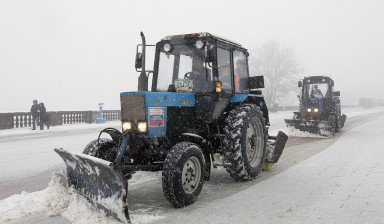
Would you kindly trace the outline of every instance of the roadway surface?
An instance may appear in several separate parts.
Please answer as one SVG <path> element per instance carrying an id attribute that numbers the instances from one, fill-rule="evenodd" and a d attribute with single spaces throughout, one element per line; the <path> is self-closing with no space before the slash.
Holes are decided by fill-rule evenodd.
<path id="1" fill-rule="evenodd" d="M 337 133 L 333 139 L 319 138 L 290 137 L 282 156 L 279 161 L 271 171 L 261 173 L 257 179 L 247 182 L 235 182 L 227 173 L 224 169 L 213 169 L 210 181 L 205 183 L 201 195 L 196 203 L 179 211 L 188 213 L 206 204 L 216 200 L 226 198 L 236 194 L 260 183 L 293 167 L 301 162 L 310 158 L 329 147 L 341 138 L 345 132 L 371 121 L 377 116 L 382 116 L 384 112 L 381 111 L 369 114 L 363 114 L 351 117 L 347 117 L 347 121 L 341 133 Z M 159 177 L 147 182 L 137 184 L 130 186 L 128 198 L 130 203 L 130 213 L 134 216 L 142 213 L 166 216 L 170 216 L 175 210 L 164 197 L 161 186 L 161 175 Z M 64 165 L 56 165 L 30 176 L 21 178 L 9 178 L 0 182 L 0 200 L 23 191 L 31 192 L 41 190 L 45 188 L 50 180 L 52 172 L 60 170 Z M 44 141 L 45 138 L 48 143 L 52 142 L 52 138 L 59 138 L 63 142 L 77 139 L 81 139 L 88 142 L 96 137 L 95 131 L 100 129 L 91 129 L 72 131 L 67 131 L 58 134 L 44 134 L 37 136 L 28 137 L 22 136 L 0 137 L 0 147 L 9 144 L 15 145 L 19 144 L 25 144 L 29 141 Z M 59 216 L 51 217 L 47 217 L 46 214 L 39 214 L 11 222 L 9 223 L 70 223 L 69 221 Z M 276 131 L 276 128 L 284 127 L 284 122 L 280 119 L 273 123 Z"/>

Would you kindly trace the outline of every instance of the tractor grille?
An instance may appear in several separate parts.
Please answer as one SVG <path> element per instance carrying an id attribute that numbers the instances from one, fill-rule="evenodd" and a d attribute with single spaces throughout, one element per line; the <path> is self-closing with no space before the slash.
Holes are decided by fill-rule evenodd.
<path id="1" fill-rule="evenodd" d="M 145 96 L 143 95 L 131 96 L 133 95 L 122 95 L 121 98 L 121 113 L 122 121 L 144 121 L 146 120 L 145 113 Z"/>

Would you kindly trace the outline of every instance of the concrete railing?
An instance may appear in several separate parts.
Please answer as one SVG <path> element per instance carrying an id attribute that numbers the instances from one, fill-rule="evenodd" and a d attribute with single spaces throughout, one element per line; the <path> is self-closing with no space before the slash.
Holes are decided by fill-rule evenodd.
<path id="1" fill-rule="evenodd" d="M 87 123 L 94 123 L 99 116 L 99 111 L 58 111 L 54 112 L 47 112 L 48 121 L 51 126 L 54 126 L 66 124 Z M 30 112 L 16 112 L 12 113 L 0 113 L 0 129 L 8 129 L 28 127 L 32 127 L 32 117 Z M 120 110 L 103 110 L 103 118 L 109 121 L 116 121 L 121 120 L 121 114 Z"/>
<path id="2" fill-rule="evenodd" d="M 55 112 L 47 112 L 49 122 L 51 126 L 61 125 L 65 124 L 88 123 L 95 123 L 95 122 L 99 115 L 99 111 L 57 111 Z M 0 113 L 0 129 L 7 129 L 27 127 L 32 127 L 32 117 L 30 112 L 16 112 L 12 113 Z M 103 110 L 103 118 L 109 121 L 117 121 L 121 120 L 121 110 Z M 270 108 L 270 112 L 279 111 L 294 110 L 298 110 L 298 106 L 278 106 L 276 109 Z M 350 108 L 357 107 L 356 105 L 342 105 L 342 108 Z"/>

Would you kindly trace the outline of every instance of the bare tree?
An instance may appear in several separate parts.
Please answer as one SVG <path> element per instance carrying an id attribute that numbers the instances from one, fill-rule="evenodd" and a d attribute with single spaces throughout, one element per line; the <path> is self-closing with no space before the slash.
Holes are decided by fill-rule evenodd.
<path id="1" fill-rule="evenodd" d="M 278 99 L 286 95 L 291 91 L 297 91 L 297 84 L 298 74 L 303 69 L 300 69 L 293 51 L 287 46 L 281 46 L 276 42 L 272 41 L 264 44 L 259 48 L 251 52 L 249 60 L 250 74 L 253 76 L 263 75 L 265 80 L 265 90 L 263 91 L 267 104 L 273 104 L 280 103 Z"/>

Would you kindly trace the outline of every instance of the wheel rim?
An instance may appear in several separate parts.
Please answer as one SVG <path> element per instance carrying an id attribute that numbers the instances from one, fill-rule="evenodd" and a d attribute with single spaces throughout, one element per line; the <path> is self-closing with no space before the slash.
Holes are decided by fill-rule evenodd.
<path id="1" fill-rule="evenodd" d="M 197 157 L 193 156 L 188 159 L 185 163 L 183 167 L 182 176 L 182 185 L 184 192 L 190 194 L 197 190 L 201 177 L 201 165 L 199 160 Z"/>
<path id="2" fill-rule="evenodd" d="M 252 119 L 249 123 L 247 130 L 246 139 L 246 150 L 248 161 L 251 167 L 255 168 L 259 165 L 263 156 L 264 142 L 264 134 L 262 129 L 262 125 L 260 121 L 256 119 Z"/>

